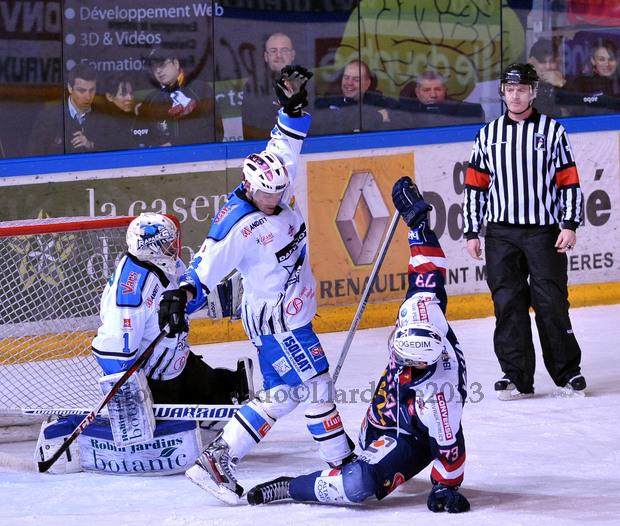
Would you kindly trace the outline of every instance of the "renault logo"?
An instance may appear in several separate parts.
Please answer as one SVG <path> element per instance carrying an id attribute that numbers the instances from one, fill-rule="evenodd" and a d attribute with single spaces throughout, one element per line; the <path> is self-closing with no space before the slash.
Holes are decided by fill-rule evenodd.
<path id="1" fill-rule="evenodd" d="M 390 218 L 388 209 L 374 178 L 371 172 L 354 172 L 349 181 L 337 214 L 336 223 L 342 240 L 354 264 L 361 265 L 372 263 L 381 244 L 385 230 Z M 370 220 L 365 232 L 360 232 L 356 223 L 356 214 L 364 203 Z"/>

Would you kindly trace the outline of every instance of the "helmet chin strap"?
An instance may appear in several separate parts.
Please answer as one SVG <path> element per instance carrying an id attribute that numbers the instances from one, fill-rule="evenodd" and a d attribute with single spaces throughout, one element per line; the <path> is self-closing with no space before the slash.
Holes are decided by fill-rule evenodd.
<path id="1" fill-rule="evenodd" d="M 527 107 L 527 108 L 520 112 L 517 112 L 510 110 L 510 114 L 511 113 L 515 115 L 520 115 L 530 110 L 531 107 L 532 109 L 533 101 L 534 100 L 530 101 Z"/>

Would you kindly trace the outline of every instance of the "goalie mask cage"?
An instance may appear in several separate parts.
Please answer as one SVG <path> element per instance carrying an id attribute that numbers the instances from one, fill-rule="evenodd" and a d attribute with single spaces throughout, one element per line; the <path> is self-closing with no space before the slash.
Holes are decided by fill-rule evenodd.
<path id="1" fill-rule="evenodd" d="M 102 396 L 97 381 L 103 373 L 91 353 L 91 342 L 100 324 L 100 299 L 106 283 L 127 248 L 125 239 L 127 227 L 133 217 L 74 218 L 53 218 L 0 222 L 0 415 L 20 415 L 22 409 L 50 409 L 94 406 Z"/>

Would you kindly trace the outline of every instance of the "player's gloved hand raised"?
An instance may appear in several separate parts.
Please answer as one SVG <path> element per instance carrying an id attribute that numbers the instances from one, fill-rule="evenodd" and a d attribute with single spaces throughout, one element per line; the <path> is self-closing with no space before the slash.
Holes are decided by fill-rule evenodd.
<path id="1" fill-rule="evenodd" d="M 433 486 L 427 500 L 427 505 L 429 510 L 435 512 L 447 511 L 449 513 L 458 513 L 470 511 L 470 505 L 466 497 L 459 493 L 458 487 L 449 487 L 441 484 L 437 484 Z"/>
<path id="2" fill-rule="evenodd" d="M 418 226 L 422 221 L 426 219 L 428 211 L 432 210 L 432 206 L 425 202 L 417 187 L 413 182 L 409 176 L 399 178 L 394 185 L 392 191 L 392 199 L 395 206 L 407 225 L 412 229 Z"/>
<path id="3" fill-rule="evenodd" d="M 187 294 L 185 290 L 180 289 L 166 291 L 163 293 L 160 302 L 158 316 L 159 326 L 162 330 L 167 323 L 169 327 L 168 337 L 172 337 L 177 335 L 182 332 L 186 332 L 189 328 L 185 316 L 185 312 L 187 301 Z"/>
<path id="4" fill-rule="evenodd" d="M 303 108 L 308 105 L 306 86 L 307 82 L 314 74 L 300 65 L 293 65 L 282 68 L 280 76 L 274 81 L 274 87 L 276 95 L 285 112 L 292 117 L 301 117 Z"/>

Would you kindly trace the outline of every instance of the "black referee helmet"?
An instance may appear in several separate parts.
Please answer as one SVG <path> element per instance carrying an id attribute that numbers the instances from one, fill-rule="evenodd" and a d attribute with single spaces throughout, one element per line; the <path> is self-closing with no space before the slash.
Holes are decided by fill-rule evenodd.
<path id="1" fill-rule="evenodd" d="M 501 83 L 531 85 L 536 86 L 539 80 L 539 78 L 534 67 L 528 63 L 513 63 L 505 68 L 501 77 Z"/>
<path id="2" fill-rule="evenodd" d="M 534 98 L 536 94 L 539 78 L 535 69 L 530 63 L 512 63 L 503 70 L 500 80 L 499 91 L 500 96 L 504 95 L 503 85 L 508 84 L 519 84 L 531 86 L 531 92 Z"/>

